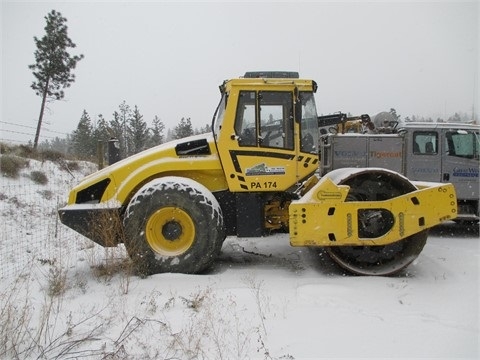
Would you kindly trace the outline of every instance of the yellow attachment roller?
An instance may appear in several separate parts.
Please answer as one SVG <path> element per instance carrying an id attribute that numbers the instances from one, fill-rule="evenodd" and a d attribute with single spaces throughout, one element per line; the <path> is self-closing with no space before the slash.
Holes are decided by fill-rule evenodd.
<path id="1" fill-rule="evenodd" d="M 367 245 L 386 245 L 397 241 L 456 217 L 456 195 L 452 184 L 429 183 L 429 187 L 421 186 L 418 190 L 391 199 L 377 202 L 347 201 L 349 187 L 344 185 L 336 185 L 327 175 L 319 183 L 300 199 L 292 202 L 289 209 L 290 219 L 290 241 L 292 246 L 331 246 L 354 245 L 360 246 Z M 383 219 L 382 224 L 375 227 L 376 231 L 368 231 L 368 219 Z M 430 205 L 436 203 L 435 208 Z"/>

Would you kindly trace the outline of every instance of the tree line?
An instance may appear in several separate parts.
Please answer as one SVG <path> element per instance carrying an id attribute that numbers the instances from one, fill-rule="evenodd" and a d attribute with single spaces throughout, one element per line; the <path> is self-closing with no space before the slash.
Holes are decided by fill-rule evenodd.
<path id="1" fill-rule="evenodd" d="M 190 117 L 182 117 L 179 122 L 173 129 L 167 128 L 164 123 L 158 116 L 154 116 L 150 125 L 145 120 L 137 105 L 132 107 L 123 101 L 107 121 L 101 113 L 94 119 L 85 109 L 81 115 L 77 127 L 73 132 L 62 139 L 58 137 L 52 140 L 46 140 L 39 145 L 40 148 L 58 151 L 69 154 L 82 159 L 91 159 L 97 156 L 97 147 L 99 142 L 103 143 L 105 152 L 107 148 L 106 143 L 112 139 L 116 139 L 120 147 L 120 156 L 124 158 L 165 142 L 211 131 L 211 126 L 207 124 L 200 128 L 193 128 Z"/>

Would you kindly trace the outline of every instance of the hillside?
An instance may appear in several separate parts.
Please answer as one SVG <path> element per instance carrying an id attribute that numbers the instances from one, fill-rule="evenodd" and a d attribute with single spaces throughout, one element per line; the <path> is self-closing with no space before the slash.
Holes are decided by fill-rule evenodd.
<path id="1" fill-rule="evenodd" d="M 367 277 L 347 275 L 333 265 L 322 251 L 290 247 L 287 235 L 258 238 L 227 238 L 220 257 L 209 272 L 201 275 L 161 274 L 142 279 L 133 275 L 123 247 L 104 249 L 87 240 L 59 223 L 56 210 L 65 203 L 69 188 L 94 169 L 94 165 L 86 162 L 70 163 L 29 159 L 15 178 L 2 176 L 0 188 L 0 212 L 2 219 L 0 246 L 1 263 L 0 268 L 0 358 L 98 359 L 292 359 L 397 357 L 402 358 L 479 358 L 479 245 L 478 228 L 470 230 L 451 222 L 433 229 L 424 250 L 417 260 L 397 277 Z M 47 183 L 39 183 L 38 172 L 44 173 Z"/>

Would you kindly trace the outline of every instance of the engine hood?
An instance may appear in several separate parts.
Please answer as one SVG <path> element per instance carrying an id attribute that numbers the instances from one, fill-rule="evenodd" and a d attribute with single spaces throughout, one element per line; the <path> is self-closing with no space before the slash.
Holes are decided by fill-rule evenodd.
<path id="1" fill-rule="evenodd" d="M 86 177 L 75 187 L 71 191 L 69 195 L 68 204 L 109 204 L 113 207 L 124 205 L 138 188 L 153 178 L 170 175 L 185 176 L 198 181 L 213 191 L 223 190 L 226 186 L 222 169 L 216 150 L 213 134 L 203 134 L 172 141 L 156 146 L 122 160 Z"/>

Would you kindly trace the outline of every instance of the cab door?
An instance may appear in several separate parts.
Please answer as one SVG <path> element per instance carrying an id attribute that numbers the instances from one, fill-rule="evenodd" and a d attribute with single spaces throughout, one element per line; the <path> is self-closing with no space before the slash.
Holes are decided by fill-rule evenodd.
<path id="1" fill-rule="evenodd" d="M 294 119 L 293 96 L 292 91 L 265 91 L 244 90 L 232 94 L 229 98 L 229 107 L 235 106 L 234 111 L 227 109 L 227 115 L 234 116 L 233 122 L 225 118 L 217 146 L 230 190 L 234 192 L 261 191 L 282 191 L 287 189 L 296 182 L 296 166 L 294 132 Z M 227 130 L 230 125 L 231 131 Z"/>

